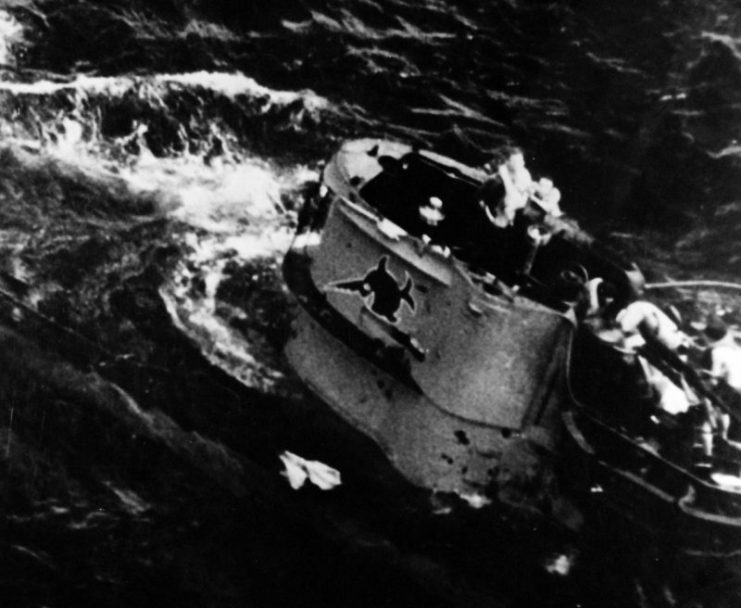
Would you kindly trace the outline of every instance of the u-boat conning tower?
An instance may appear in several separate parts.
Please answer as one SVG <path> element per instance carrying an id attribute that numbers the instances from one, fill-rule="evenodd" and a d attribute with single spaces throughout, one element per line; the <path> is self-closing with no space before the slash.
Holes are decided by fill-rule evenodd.
<path id="1" fill-rule="evenodd" d="M 537 507 L 545 495 L 548 456 L 558 445 L 560 430 L 559 405 L 563 398 L 562 366 L 574 322 L 568 314 L 521 294 L 463 260 L 464 248 L 433 247 L 403 216 L 413 218 L 417 203 L 435 194 L 444 199 L 448 217 L 465 216 L 483 176 L 474 170 L 430 153 L 417 153 L 402 144 L 362 140 L 346 143 L 325 168 L 320 195 L 303 215 L 301 228 L 284 262 L 284 274 L 298 304 L 287 355 L 291 364 L 303 381 L 341 416 L 374 439 L 397 468 L 412 483 L 438 491 L 463 493 L 495 491 L 503 498 Z"/>

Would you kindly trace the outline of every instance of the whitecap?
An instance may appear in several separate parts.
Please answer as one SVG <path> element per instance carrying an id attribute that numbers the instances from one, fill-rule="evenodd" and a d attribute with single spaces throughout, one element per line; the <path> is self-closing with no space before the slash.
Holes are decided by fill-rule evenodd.
<path id="1" fill-rule="evenodd" d="M 309 90 L 297 91 L 284 91 L 271 89 L 260 84 L 254 79 L 239 72 L 232 73 L 200 71 L 191 73 L 175 74 L 165 74 L 154 76 L 156 82 L 177 83 L 192 87 L 199 87 L 217 92 L 232 98 L 241 95 L 266 97 L 280 105 L 287 105 L 302 100 L 308 109 L 320 109 L 329 105 L 326 99 Z"/>
<path id="2" fill-rule="evenodd" d="M 13 61 L 13 47 L 17 44 L 21 42 L 23 35 L 23 26 L 6 11 L 0 11 L 0 64 L 12 65 Z"/>
<path id="3" fill-rule="evenodd" d="M 181 73 L 162 74 L 146 77 L 109 77 L 78 75 L 72 80 L 56 81 L 45 79 L 32 82 L 0 82 L 0 89 L 18 95 L 51 95 L 63 90 L 75 90 L 91 94 L 113 97 L 121 97 L 133 89 L 138 89 L 141 97 L 160 96 L 167 91 L 168 85 L 174 84 L 192 88 L 200 88 L 218 93 L 231 98 L 242 96 L 264 99 L 275 105 L 284 106 L 300 101 L 309 110 L 320 110 L 329 106 L 328 100 L 307 89 L 298 91 L 275 90 L 260 84 L 254 79 L 240 72 L 218 72 L 201 71 Z M 2 21 L 0 17 L 0 54 L 3 50 Z"/>

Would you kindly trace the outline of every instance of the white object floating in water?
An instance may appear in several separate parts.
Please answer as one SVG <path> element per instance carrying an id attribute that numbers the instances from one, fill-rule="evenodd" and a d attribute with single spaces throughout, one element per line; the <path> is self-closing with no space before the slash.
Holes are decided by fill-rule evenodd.
<path id="1" fill-rule="evenodd" d="M 286 469 L 281 474 L 288 479 L 289 483 L 294 490 L 300 489 L 305 483 L 307 479 L 316 486 L 323 490 L 331 490 L 341 484 L 341 476 L 339 471 L 323 463 L 316 461 L 310 461 L 288 451 L 285 451 L 279 456 Z"/>
<path id="2" fill-rule="evenodd" d="M 476 493 L 458 493 L 458 496 L 468 504 L 471 508 L 476 509 L 480 509 L 491 504 L 492 501 L 486 497 L 480 494 Z"/>
<path id="3" fill-rule="evenodd" d="M 560 554 L 549 558 L 544 565 L 546 570 L 548 573 L 563 576 L 567 576 L 570 572 L 574 564 L 574 555 Z"/>

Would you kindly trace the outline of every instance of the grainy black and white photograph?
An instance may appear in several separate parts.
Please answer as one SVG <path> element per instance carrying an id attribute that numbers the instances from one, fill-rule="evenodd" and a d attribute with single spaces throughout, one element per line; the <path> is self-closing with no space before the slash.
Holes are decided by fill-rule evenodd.
<path id="1" fill-rule="evenodd" d="M 0 607 L 26 608 L 735 608 L 741 604 L 741 6 L 725 0 L 0 0 Z"/>

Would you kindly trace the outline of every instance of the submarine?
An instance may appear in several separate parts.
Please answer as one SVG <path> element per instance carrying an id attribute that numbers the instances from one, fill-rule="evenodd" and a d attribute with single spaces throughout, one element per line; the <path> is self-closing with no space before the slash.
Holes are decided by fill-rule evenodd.
<path id="1" fill-rule="evenodd" d="M 549 213 L 531 201 L 513 226 L 501 229 L 486 219 L 479 200 L 490 173 L 436 153 L 398 142 L 367 138 L 344 142 L 323 169 L 320 185 L 300 210 L 295 236 L 283 262 L 284 280 L 295 302 L 290 335 L 284 351 L 291 367 L 309 389 L 353 427 L 372 439 L 395 469 L 411 484 L 437 494 L 482 497 L 489 505 L 529 517 L 546 518 L 579 530 L 585 510 L 604 510 L 691 554 L 728 555 L 741 550 L 741 484 L 727 483 L 741 472 L 738 449 L 717 450 L 713 471 L 723 470 L 725 483 L 695 465 L 699 423 L 680 433 L 668 415 L 661 418 L 636 364 L 640 353 L 680 384 L 689 384 L 716 408 L 732 409 L 687 364 L 649 344 L 639 353 L 630 353 L 601 337 L 580 312 L 585 285 L 595 277 L 615 287 L 615 302 L 625 306 L 642 294 L 646 279 L 636 265 L 619 257 L 568 217 Z M 435 221 L 428 221 L 432 201 Z"/>

